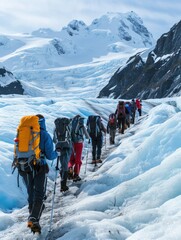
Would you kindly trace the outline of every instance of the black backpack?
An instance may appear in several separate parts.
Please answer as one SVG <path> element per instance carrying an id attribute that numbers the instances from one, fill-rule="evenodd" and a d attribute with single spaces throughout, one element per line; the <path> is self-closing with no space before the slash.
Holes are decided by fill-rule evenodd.
<path id="1" fill-rule="evenodd" d="M 80 142 L 78 141 L 83 140 L 83 132 L 84 122 L 84 118 L 78 115 L 79 116 L 75 116 L 72 121 L 72 141 L 75 142 Z"/>
<path id="2" fill-rule="evenodd" d="M 91 137 L 97 137 L 102 135 L 101 130 L 101 117 L 97 115 L 97 116 L 92 115 L 88 117 L 87 124 L 87 129 L 90 136 Z"/>
<path id="3" fill-rule="evenodd" d="M 70 148 L 71 146 L 71 122 L 72 120 L 68 118 L 62 117 L 64 118 L 58 118 L 54 121 L 55 125 L 54 140 L 54 141 L 57 145 L 56 144 L 57 148 L 63 149 Z"/>

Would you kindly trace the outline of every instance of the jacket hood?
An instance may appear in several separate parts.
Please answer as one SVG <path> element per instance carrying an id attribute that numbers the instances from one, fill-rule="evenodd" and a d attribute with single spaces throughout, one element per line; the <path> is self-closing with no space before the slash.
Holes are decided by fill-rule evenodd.
<path id="1" fill-rule="evenodd" d="M 44 130 L 46 130 L 45 118 L 40 118 L 42 119 L 39 119 L 40 128 Z"/>

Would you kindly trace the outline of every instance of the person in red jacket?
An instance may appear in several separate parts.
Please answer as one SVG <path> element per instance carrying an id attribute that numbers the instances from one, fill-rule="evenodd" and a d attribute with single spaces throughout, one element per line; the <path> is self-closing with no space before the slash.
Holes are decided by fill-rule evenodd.
<path id="1" fill-rule="evenodd" d="M 139 116 L 143 115 L 142 114 L 142 107 L 141 100 L 137 98 L 136 101 L 136 106 L 139 113 Z"/>

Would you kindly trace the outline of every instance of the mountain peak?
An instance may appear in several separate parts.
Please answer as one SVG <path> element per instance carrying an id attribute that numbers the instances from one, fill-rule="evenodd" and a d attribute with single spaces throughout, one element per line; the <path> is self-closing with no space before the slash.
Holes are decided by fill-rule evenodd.
<path id="1" fill-rule="evenodd" d="M 61 30 L 66 31 L 67 31 L 70 36 L 76 35 L 80 33 L 79 32 L 80 30 L 84 30 L 87 26 L 86 25 L 83 21 L 79 20 L 73 20 L 66 26 L 68 27 L 65 27 Z"/>
<path id="2" fill-rule="evenodd" d="M 142 20 L 133 12 L 123 13 L 125 14 L 110 12 L 96 19 L 89 25 L 87 25 L 81 20 L 72 20 L 63 28 L 59 31 L 54 31 L 48 28 L 41 28 L 29 35 L 11 37 L 9 45 L 4 40 L 2 46 L 0 46 L 1 54 L 0 53 L 2 64 L 13 72 L 19 80 L 31 82 L 43 82 L 44 90 L 49 88 L 50 81 L 56 85 L 56 79 L 58 83 L 60 79 L 60 72 L 64 72 L 64 67 L 71 67 L 72 75 L 64 78 L 65 84 L 63 85 L 59 83 L 57 89 L 64 89 L 70 82 L 74 88 L 75 84 L 73 78 L 75 78 L 74 69 L 76 64 L 76 69 L 80 67 L 80 73 L 83 68 L 79 66 L 85 64 L 90 66 L 88 68 L 92 69 L 97 63 L 103 65 L 110 61 L 112 62 L 110 65 L 109 70 L 106 66 L 107 73 L 102 74 L 98 71 L 94 79 L 97 78 L 97 82 L 101 80 L 101 84 L 97 84 L 97 95 L 105 82 L 116 68 L 120 62 L 127 61 L 127 57 L 143 48 L 150 48 L 153 42 L 153 38 L 143 24 Z M 85 71 L 85 73 L 78 74 L 78 78 L 82 78 L 83 75 L 89 75 L 89 71 Z M 90 86 L 92 81 L 88 81 Z M 6 40 L 10 39 L 9 35 Z"/>
<path id="3" fill-rule="evenodd" d="M 153 45 L 154 44 L 154 40 L 151 33 L 150 33 L 144 25 L 142 20 L 135 12 L 131 11 L 132 12 L 123 13 L 113 12 L 109 12 L 98 19 L 94 19 L 90 27 L 90 29 L 106 29 L 110 31 L 112 35 L 114 35 L 118 36 L 120 41 L 126 42 L 130 45 L 132 46 L 143 47 L 149 47 Z"/>
<path id="4" fill-rule="evenodd" d="M 60 33 L 57 31 L 55 31 L 49 28 L 40 28 L 40 29 L 33 31 L 32 34 L 33 36 L 45 38 L 57 37 Z"/>

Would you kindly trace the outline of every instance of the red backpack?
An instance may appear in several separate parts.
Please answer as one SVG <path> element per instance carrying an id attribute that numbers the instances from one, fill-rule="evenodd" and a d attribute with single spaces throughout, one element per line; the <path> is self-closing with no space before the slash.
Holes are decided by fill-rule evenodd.
<path id="1" fill-rule="evenodd" d="M 117 116 L 113 113 L 109 115 L 109 118 L 108 123 L 110 128 L 116 128 L 117 122 L 116 117 Z"/>

